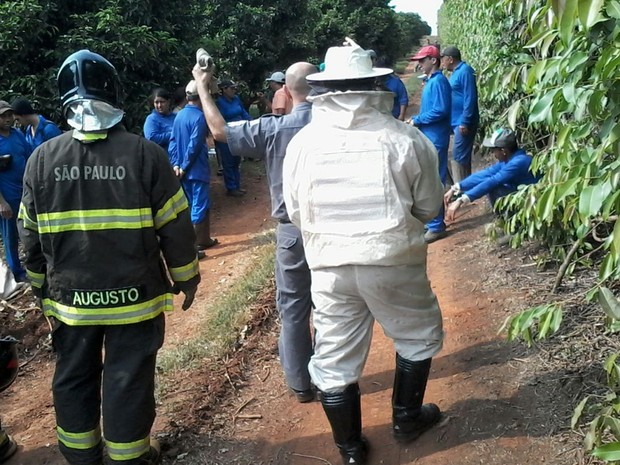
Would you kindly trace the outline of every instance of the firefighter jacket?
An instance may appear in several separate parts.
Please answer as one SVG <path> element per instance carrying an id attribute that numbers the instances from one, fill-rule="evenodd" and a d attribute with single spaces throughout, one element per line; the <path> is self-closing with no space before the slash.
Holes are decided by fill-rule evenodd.
<path id="1" fill-rule="evenodd" d="M 190 220 L 187 200 L 171 168 L 165 151 L 154 143 L 130 133 L 118 126 L 108 131 L 106 138 L 87 143 L 76 140 L 70 131 L 37 147 L 27 164 L 24 179 L 24 193 L 18 219 L 18 225 L 26 253 L 26 267 L 34 292 L 40 294 L 44 313 L 69 325 L 109 325 L 128 324 L 150 319 L 172 308 L 171 288 L 166 271 L 181 290 L 194 286 L 201 280 L 194 246 L 195 236 Z"/>

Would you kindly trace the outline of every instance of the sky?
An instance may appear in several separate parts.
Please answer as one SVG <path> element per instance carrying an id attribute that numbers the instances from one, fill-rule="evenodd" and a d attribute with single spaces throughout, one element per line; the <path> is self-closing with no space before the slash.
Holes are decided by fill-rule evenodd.
<path id="1" fill-rule="evenodd" d="M 418 13 L 425 22 L 431 26 L 433 35 L 437 34 L 437 13 L 444 0 L 391 0 L 390 5 L 395 7 L 395 12 L 411 12 Z"/>

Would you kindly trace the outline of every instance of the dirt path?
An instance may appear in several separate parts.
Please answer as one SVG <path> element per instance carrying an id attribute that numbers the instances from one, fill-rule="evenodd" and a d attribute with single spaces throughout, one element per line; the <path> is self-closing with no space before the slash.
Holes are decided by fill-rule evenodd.
<path id="1" fill-rule="evenodd" d="M 486 241 L 481 229 L 491 218 L 481 201 L 464 212 L 445 239 L 429 246 L 429 275 L 443 311 L 446 336 L 444 349 L 434 361 L 426 399 L 438 403 L 445 415 L 441 424 L 408 447 L 400 447 L 390 436 L 391 416 L 390 402 L 394 362 L 394 349 L 378 327 L 361 384 L 364 431 L 372 446 L 369 465 L 417 464 L 422 465 L 572 464 L 553 429 L 566 418 L 557 418 L 548 404 L 553 394 L 539 391 L 529 368 L 528 355 L 522 347 L 507 344 L 496 335 L 504 319 L 522 305 L 530 291 L 517 283 L 496 280 L 497 270 L 514 257 Z M 294 465 L 341 464 L 319 402 L 298 405 L 286 390 L 276 354 L 277 323 L 272 317 L 251 338 L 251 342 L 224 362 L 235 366 L 235 375 L 219 381 L 228 391 L 206 406 L 200 386 L 218 382 L 208 370 L 179 374 L 177 393 L 161 400 L 155 431 L 166 448 L 164 465 L 237 465 Z M 270 226 L 267 188 L 263 177 L 255 173 L 245 179 L 250 195 L 242 200 L 224 198 L 219 179 L 214 187 L 216 206 L 213 219 L 214 233 L 223 244 L 210 251 L 210 258 L 200 264 L 203 278 L 195 308 L 185 313 L 178 311 L 168 316 L 165 351 L 192 334 L 194 326 L 204 317 L 209 297 L 222 292 L 239 276 L 244 274 L 250 261 L 251 235 Z M 12 388 L 0 395 L 0 413 L 5 427 L 20 442 L 21 450 L 8 465 L 64 465 L 55 445 L 54 417 L 50 391 L 53 358 L 44 347 L 24 369 Z M 20 325 L 14 325 L 19 337 L 44 335 L 40 319 L 30 311 L 22 312 Z M 273 289 L 266 290 L 265 305 L 273 307 Z M 4 327 L 7 320 L 0 311 L 0 322 Z"/>

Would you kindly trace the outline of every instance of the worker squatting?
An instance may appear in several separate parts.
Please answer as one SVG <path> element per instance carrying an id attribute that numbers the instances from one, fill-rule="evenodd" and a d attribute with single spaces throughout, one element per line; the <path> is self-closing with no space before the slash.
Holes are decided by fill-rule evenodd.
<path id="1" fill-rule="evenodd" d="M 88 180 L 123 180 L 126 175 L 126 170 L 124 166 L 112 166 L 96 165 L 92 166 L 88 165 L 78 166 L 74 166 L 62 165 L 64 166 L 54 168 L 55 182 L 68 181 L 73 181 L 81 179 Z"/>

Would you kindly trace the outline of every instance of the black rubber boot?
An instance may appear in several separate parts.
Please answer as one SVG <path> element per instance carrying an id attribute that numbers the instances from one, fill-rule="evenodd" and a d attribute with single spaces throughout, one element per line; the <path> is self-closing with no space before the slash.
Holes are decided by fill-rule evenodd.
<path id="1" fill-rule="evenodd" d="M 205 218 L 202 222 L 194 225 L 195 232 L 196 236 L 196 243 L 198 252 L 214 246 L 220 242 L 219 241 L 210 237 L 210 212 L 211 211 L 207 210 Z"/>
<path id="2" fill-rule="evenodd" d="M 398 442 L 405 443 L 410 442 L 416 439 L 440 420 L 441 414 L 438 406 L 434 404 L 423 404 L 423 400 L 431 364 L 431 358 L 417 362 L 406 360 L 397 354 L 395 375 L 392 399 L 393 417 L 393 435 Z"/>
<path id="3" fill-rule="evenodd" d="M 357 383 L 347 386 L 343 392 L 335 394 L 320 392 L 320 399 L 324 410 L 331 426 L 334 440 L 340 452 L 343 465 L 362 465 L 366 464 L 368 449 L 368 443 L 361 433 L 362 426 L 361 419 L 360 391 Z"/>
<path id="4" fill-rule="evenodd" d="M 10 436 L 5 434 L 0 428 L 0 436 L 1 440 L 0 445 L 0 463 L 3 463 L 7 461 L 14 455 L 17 450 L 17 446 Z"/>

